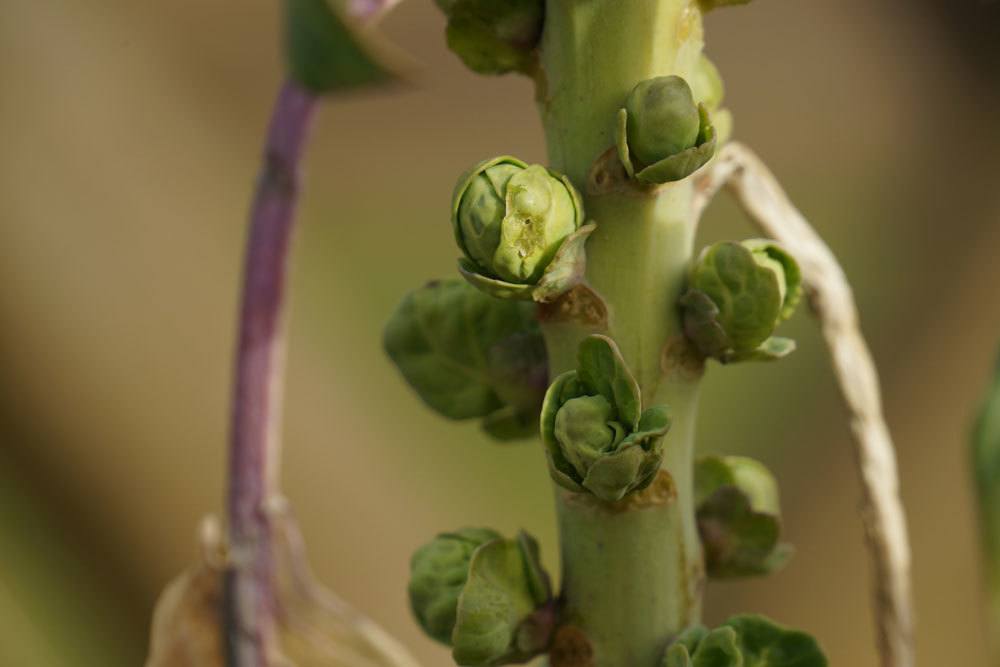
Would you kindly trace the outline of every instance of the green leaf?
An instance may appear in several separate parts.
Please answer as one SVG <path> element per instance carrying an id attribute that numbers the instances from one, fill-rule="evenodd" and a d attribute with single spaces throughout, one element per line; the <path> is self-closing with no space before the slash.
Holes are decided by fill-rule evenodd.
<path id="1" fill-rule="evenodd" d="M 738 645 L 745 667 L 827 667 L 827 659 L 814 638 L 803 632 L 789 629 L 762 616 L 749 614 L 733 616 L 723 624 L 734 629 L 736 633 Z"/>
<path id="2" fill-rule="evenodd" d="M 740 243 L 757 256 L 765 256 L 778 267 L 785 287 L 781 313 L 781 320 L 789 319 L 800 302 L 803 292 L 803 284 L 801 270 L 793 256 L 777 243 L 768 239 L 749 239 Z M 762 263 L 759 258 L 757 263 Z"/>
<path id="3" fill-rule="evenodd" d="M 499 534 L 489 529 L 471 528 L 440 535 L 417 550 L 411 558 L 410 567 L 411 571 L 408 591 L 411 608 L 420 625 L 429 636 L 443 643 L 450 644 L 455 623 L 458 600 L 466 581 L 470 562 L 476 549 L 484 544 L 502 538 Z"/>
<path id="4" fill-rule="evenodd" d="M 458 665 L 493 665 L 522 660 L 542 650 L 544 646 L 519 646 L 519 627 L 543 604 L 551 597 L 547 577 L 539 568 L 537 542 L 523 533 L 517 540 L 494 540 L 476 550 L 469 565 L 468 578 L 458 599 L 456 622 L 452 636 L 453 658 Z"/>
<path id="5" fill-rule="evenodd" d="M 722 357 L 723 363 L 730 363 L 746 361 L 774 361 L 779 360 L 794 352 L 797 347 L 795 340 L 772 336 L 766 340 L 757 348 L 748 352 L 736 353 L 724 353 Z"/>
<path id="6" fill-rule="evenodd" d="M 602 456 L 594 461 L 587 471 L 582 483 L 583 487 L 599 498 L 607 502 L 618 501 L 631 491 L 636 480 L 642 480 L 645 476 L 639 472 L 647 455 L 638 445 L 623 447 L 612 453 Z"/>
<path id="7" fill-rule="evenodd" d="M 641 405 L 640 390 L 637 382 L 629 370 L 617 346 L 612 339 L 601 335 L 593 335 L 587 337 L 580 345 L 578 355 L 578 364 L 579 378 L 590 395 L 602 395 L 612 405 L 619 420 L 633 429 L 638 426 Z"/>
<path id="8" fill-rule="evenodd" d="M 588 238 L 596 229 L 596 224 L 588 223 L 566 238 L 544 272 L 536 287 L 532 292 L 532 298 L 537 302 L 542 303 L 551 302 L 583 281 L 586 265 L 585 244 Z"/>
<path id="9" fill-rule="evenodd" d="M 433 282 L 407 295 L 390 318 L 384 332 L 384 348 L 410 385 L 430 408 L 450 419 L 486 418 L 484 425 L 488 432 L 504 439 L 530 434 L 536 426 L 548 372 L 543 340 L 531 304 L 494 299 L 457 279 Z"/>
<path id="10" fill-rule="evenodd" d="M 333 7 L 332 0 L 285 0 L 286 58 L 290 76 L 306 88 L 319 94 L 354 88 L 365 85 L 387 82 L 396 77 L 382 61 L 385 57 L 377 56 L 375 45 L 362 39 L 359 32 Z"/>
<path id="11" fill-rule="evenodd" d="M 692 667 L 742 667 L 746 663 L 737 644 L 737 633 L 733 628 L 724 626 L 711 631 L 698 643 L 697 648 L 692 657 Z"/>
<path id="12" fill-rule="evenodd" d="M 758 615 L 740 615 L 729 618 L 722 626 L 710 631 L 700 626 L 696 626 L 679 635 L 666 650 L 661 667 L 827 667 L 827 660 L 815 640 L 805 633 L 789 629 Z"/>

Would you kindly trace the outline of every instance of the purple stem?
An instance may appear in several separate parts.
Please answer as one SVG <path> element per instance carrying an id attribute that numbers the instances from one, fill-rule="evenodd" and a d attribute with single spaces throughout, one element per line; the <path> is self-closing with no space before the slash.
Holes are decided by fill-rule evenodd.
<path id="1" fill-rule="evenodd" d="M 284 351 L 283 316 L 288 255 L 298 191 L 299 165 L 317 98 L 295 82 L 285 82 L 278 96 L 269 128 L 264 159 L 250 215 L 250 231 L 246 251 L 231 420 L 231 435 L 228 464 L 229 480 L 227 507 L 231 566 L 225 580 L 224 619 L 227 665 L 259 667 L 267 664 L 273 631 L 275 606 L 269 521 L 265 503 L 277 489 L 280 452 L 280 431 Z"/>

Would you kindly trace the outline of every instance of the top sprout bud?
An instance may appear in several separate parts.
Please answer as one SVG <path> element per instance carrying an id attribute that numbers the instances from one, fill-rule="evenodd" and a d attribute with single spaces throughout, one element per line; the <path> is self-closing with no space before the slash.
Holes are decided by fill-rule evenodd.
<path id="1" fill-rule="evenodd" d="M 628 140 L 630 149 L 641 162 L 651 164 L 694 146 L 697 139 L 700 122 L 698 110 L 693 99 L 692 92 L 685 80 L 677 76 L 666 76 L 643 81 L 634 88 L 628 97 L 625 108 L 629 115 Z"/>
<path id="2" fill-rule="evenodd" d="M 633 88 L 618 116 L 617 146 L 620 159 L 628 175 L 645 184 L 660 184 L 684 179 L 705 164 L 714 154 L 716 135 L 704 105 L 696 105 L 690 86 L 682 77 L 671 75 L 642 81 Z"/>
<path id="3" fill-rule="evenodd" d="M 463 267 L 464 274 L 478 274 L 480 280 L 469 278 L 478 286 L 485 289 L 484 283 L 501 283 L 512 291 L 537 284 L 566 240 L 580 228 L 584 216 L 579 195 L 566 178 L 539 165 L 529 165 L 515 158 L 505 156 L 482 162 L 461 178 L 456 186 L 452 208 L 452 223 L 457 242 L 468 260 Z"/>

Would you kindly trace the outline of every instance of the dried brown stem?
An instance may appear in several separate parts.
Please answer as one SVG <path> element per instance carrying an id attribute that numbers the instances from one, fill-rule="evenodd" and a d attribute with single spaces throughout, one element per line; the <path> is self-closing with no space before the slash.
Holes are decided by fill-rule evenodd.
<path id="1" fill-rule="evenodd" d="M 800 262 L 809 300 L 826 340 L 840 388 L 850 414 L 857 463 L 863 487 L 862 517 L 874 570 L 874 602 L 882 667 L 912 667 L 915 663 L 913 635 L 914 629 L 910 575 L 910 555 L 906 524 L 898 489 L 899 485 L 893 444 L 882 412 L 880 391 L 874 363 L 860 330 L 855 302 L 846 278 L 834 255 L 788 198 L 774 176 L 752 151 L 737 142 L 726 145 L 698 182 L 695 209 L 699 216 L 720 187 L 727 186 L 741 206 L 765 235 L 782 243 Z"/>

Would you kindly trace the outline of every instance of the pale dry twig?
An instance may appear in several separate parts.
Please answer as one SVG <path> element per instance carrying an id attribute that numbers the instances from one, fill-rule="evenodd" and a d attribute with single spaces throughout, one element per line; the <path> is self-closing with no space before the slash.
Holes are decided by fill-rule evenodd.
<path id="1" fill-rule="evenodd" d="M 910 553 L 904 514 L 898 488 L 898 475 L 892 441 L 882 411 L 880 391 L 874 363 L 860 330 L 855 302 L 846 277 L 832 252 L 788 198 L 771 172 L 749 148 L 733 141 L 721 149 L 714 163 L 697 182 L 695 204 L 696 220 L 719 189 L 726 185 L 740 205 L 765 235 L 781 243 L 800 263 L 810 304 L 819 322 L 831 355 L 833 367 L 850 414 L 857 463 L 863 487 L 862 517 L 874 569 L 875 608 L 882 667 L 912 667 L 915 663 L 913 640 L 914 621 L 910 579 Z"/>

